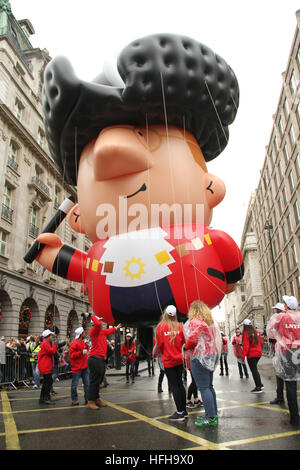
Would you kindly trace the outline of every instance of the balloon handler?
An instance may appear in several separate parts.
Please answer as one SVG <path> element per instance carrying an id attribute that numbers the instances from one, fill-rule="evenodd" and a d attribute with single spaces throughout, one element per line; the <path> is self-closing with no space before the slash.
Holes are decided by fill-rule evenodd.
<path id="1" fill-rule="evenodd" d="M 90 250 L 86 253 L 67 245 L 54 233 L 42 233 L 36 240 L 43 245 L 36 258 L 38 262 L 50 271 L 69 280 L 83 283 L 95 315 L 103 317 L 103 321 L 111 325 L 118 323 L 138 327 L 152 327 L 157 324 L 166 305 L 176 305 L 179 319 L 185 320 L 190 304 L 198 298 L 212 308 L 220 303 L 226 293 L 233 291 L 236 283 L 243 277 L 243 261 L 241 252 L 231 237 L 222 231 L 210 228 L 213 208 L 225 197 L 225 185 L 219 177 L 209 173 L 206 164 L 220 154 L 227 145 L 229 134 L 228 127 L 235 119 L 239 101 L 239 87 L 234 73 L 228 64 L 208 47 L 188 37 L 170 34 L 158 34 L 136 40 L 124 48 L 118 58 L 116 69 L 106 68 L 93 82 L 79 80 L 67 59 L 60 56 L 49 62 L 44 75 L 43 100 L 44 123 L 50 151 L 67 183 L 77 187 L 78 202 L 69 209 L 68 222 L 75 231 L 86 234 L 92 243 Z M 188 223 L 178 217 L 190 209 Z M 202 209 L 201 222 L 197 218 L 197 207 Z M 158 207 L 157 218 L 153 225 L 153 214 Z M 125 217 L 122 209 L 125 204 L 126 211 Z"/>

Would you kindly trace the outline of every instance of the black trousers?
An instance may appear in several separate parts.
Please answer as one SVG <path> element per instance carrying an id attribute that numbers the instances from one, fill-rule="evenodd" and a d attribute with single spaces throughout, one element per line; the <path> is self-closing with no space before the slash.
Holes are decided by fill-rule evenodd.
<path id="1" fill-rule="evenodd" d="M 43 381 L 40 396 L 40 400 L 46 400 L 44 399 L 50 400 L 50 394 L 53 382 L 52 373 L 48 374 L 43 375 Z"/>
<path id="2" fill-rule="evenodd" d="M 182 364 L 177 366 L 169 368 L 165 367 L 165 371 L 168 381 L 175 403 L 178 412 L 186 411 L 186 392 L 182 380 L 183 366 Z"/>
<path id="3" fill-rule="evenodd" d="M 190 384 L 188 388 L 187 399 L 190 400 L 191 400 L 192 396 L 194 396 L 194 399 L 198 399 L 198 389 L 195 381 L 193 377 L 192 373 L 190 373 L 192 381 Z"/>
<path id="4" fill-rule="evenodd" d="M 241 364 L 243 363 L 238 362 L 238 364 L 239 374 L 242 379 L 243 375 L 243 370 L 246 378 L 247 376 L 248 378 L 248 372 L 247 367 L 245 363 Z"/>
<path id="5" fill-rule="evenodd" d="M 257 368 L 258 360 L 259 362 L 260 357 L 254 357 L 252 358 L 247 358 L 248 364 L 254 380 L 255 384 L 256 387 L 260 388 L 262 385 L 260 375 Z"/>
<path id="6" fill-rule="evenodd" d="M 88 401 L 96 401 L 99 397 L 99 389 L 104 377 L 105 371 L 105 359 L 101 357 L 97 356 L 92 356 L 88 358 L 88 364 L 90 379 L 88 390 Z"/>
<path id="7" fill-rule="evenodd" d="M 297 381 L 285 381 L 279 377 L 277 375 L 276 377 L 276 385 L 277 383 L 276 394 L 278 399 L 284 400 L 284 383 L 286 386 L 286 391 L 288 406 L 290 414 L 291 419 L 295 418 L 299 418 L 299 412 L 297 398 Z"/>
<path id="8" fill-rule="evenodd" d="M 224 367 L 225 365 L 225 372 L 227 376 L 228 374 L 228 366 L 227 357 L 227 353 L 222 353 L 220 357 L 220 364 L 221 374 L 223 374 Z M 223 362 L 224 360 L 224 364 L 223 366 Z"/>

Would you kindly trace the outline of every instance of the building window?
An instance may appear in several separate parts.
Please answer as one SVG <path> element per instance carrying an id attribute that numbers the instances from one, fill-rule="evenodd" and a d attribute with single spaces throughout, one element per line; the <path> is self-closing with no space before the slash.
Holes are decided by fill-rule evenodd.
<path id="1" fill-rule="evenodd" d="M 289 107 L 287 98 L 285 98 L 283 103 L 283 107 L 286 120 L 287 122 L 289 114 L 290 110 L 289 112 Z"/>
<path id="2" fill-rule="evenodd" d="M 286 257 L 287 271 L 290 272 L 291 268 L 290 258 L 289 251 L 287 251 L 285 255 Z"/>
<path id="3" fill-rule="evenodd" d="M 295 165 L 298 177 L 300 177 L 300 158 L 298 153 L 295 161 Z"/>
<path id="4" fill-rule="evenodd" d="M 289 234 L 290 235 L 291 235 L 293 231 L 292 229 L 292 225 L 291 216 L 292 215 L 288 214 L 287 219 L 287 223 Z"/>
<path id="5" fill-rule="evenodd" d="M 277 139 L 278 138 L 274 137 L 274 145 L 277 152 L 279 151 L 279 149 Z"/>
<path id="6" fill-rule="evenodd" d="M 40 146 L 43 147 L 43 146 L 45 142 L 45 135 L 44 131 L 40 128 L 38 130 L 38 137 L 37 141 Z"/>
<path id="7" fill-rule="evenodd" d="M 285 159 L 286 165 L 288 165 L 289 159 L 288 148 L 286 142 L 283 148 L 283 151 Z"/>
<path id="8" fill-rule="evenodd" d="M 297 226 L 300 221 L 300 214 L 298 200 L 296 200 L 293 206 L 294 211 L 295 221 L 295 222 Z"/>
<path id="9" fill-rule="evenodd" d="M 289 84 L 290 86 L 291 95 L 295 97 L 297 89 L 297 85 L 296 78 L 294 70 L 292 71 L 294 72 L 292 72 Z"/>
<path id="10" fill-rule="evenodd" d="M 15 117 L 19 120 L 21 120 L 22 115 L 24 107 L 21 102 L 17 99 L 16 98 L 14 110 Z"/>
<path id="11" fill-rule="evenodd" d="M 294 180 L 293 178 L 293 174 L 292 170 L 291 170 L 288 177 L 290 188 L 291 194 L 292 194 L 295 188 Z"/>
<path id="12" fill-rule="evenodd" d="M 7 242 L 8 236 L 6 232 L 1 231 L 0 234 L 0 254 L 4 256 L 6 256 L 7 248 Z"/>
<path id="13" fill-rule="evenodd" d="M 278 165 L 281 178 L 282 177 L 284 176 L 283 168 L 282 167 L 282 163 L 280 159 L 278 163 Z"/>
<path id="14" fill-rule="evenodd" d="M 292 147 L 295 143 L 295 136 L 292 124 L 289 131 L 289 134 L 290 140 Z"/>
<path id="15" fill-rule="evenodd" d="M 284 131 L 284 126 L 283 128 L 282 118 L 280 117 L 278 124 L 279 131 L 282 138 Z"/>
<path id="16" fill-rule="evenodd" d="M 282 191 L 284 203 L 284 208 L 287 204 L 287 200 L 286 187 L 284 186 Z"/>
<path id="17" fill-rule="evenodd" d="M 38 230 L 39 230 L 37 226 L 38 215 L 38 211 L 37 208 L 33 207 L 32 206 L 30 217 L 29 234 L 34 238 L 36 238 L 38 235 Z"/>
<path id="18" fill-rule="evenodd" d="M 295 267 L 298 263 L 297 251 L 296 250 L 295 244 L 292 244 L 291 246 L 291 250 L 294 263 L 294 265 Z"/>

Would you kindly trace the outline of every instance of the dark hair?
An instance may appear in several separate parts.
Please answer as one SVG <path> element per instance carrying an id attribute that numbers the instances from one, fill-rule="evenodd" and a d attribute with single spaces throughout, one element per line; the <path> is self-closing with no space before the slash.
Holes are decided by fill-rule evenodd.
<path id="1" fill-rule="evenodd" d="M 258 336 L 256 331 L 253 326 L 254 325 L 244 325 L 244 329 L 243 332 L 247 331 L 246 332 L 248 336 L 250 344 L 258 344 Z"/>
<path id="2" fill-rule="evenodd" d="M 208 47 L 188 37 L 172 34 L 157 34 L 135 40 L 123 49 L 117 60 L 118 71 L 124 83 L 124 87 L 102 73 L 92 82 L 81 81 L 76 75 L 69 61 L 64 57 L 57 57 L 48 64 L 44 72 L 43 107 L 45 129 L 50 151 L 67 183 L 76 185 L 79 159 L 84 146 L 98 135 L 104 127 L 119 124 L 128 124 L 138 126 L 161 124 L 173 125 L 191 132 L 198 142 L 206 161 L 210 161 L 219 155 L 227 145 L 229 134 L 228 126 L 235 120 L 239 102 L 239 89 L 236 76 L 228 64 Z"/>

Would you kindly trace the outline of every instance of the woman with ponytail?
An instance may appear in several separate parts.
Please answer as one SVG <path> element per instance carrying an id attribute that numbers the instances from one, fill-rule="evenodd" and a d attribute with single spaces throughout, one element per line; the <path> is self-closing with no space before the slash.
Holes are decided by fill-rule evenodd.
<path id="1" fill-rule="evenodd" d="M 258 371 L 257 366 L 259 360 L 262 355 L 262 346 L 263 341 L 258 331 L 254 329 L 251 320 L 245 319 L 243 322 L 244 327 L 243 332 L 243 348 L 241 360 L 244 361 L 246 356 L 255 384 L 255 388 L 250 393 L 262 393 L 263 386 L 260 375 Z"/>
<path id="2" fill-rule="evenodd" d="M 177 318 L 176 307 L 172 305 L 168 305 L 164 311 L 161 321 L 157 326 L 156 335 L 157 346 L 161 354 L 162 360 L 177 410 L 173 415 L 169 417 L 169 420 L 174 421 L 184 421 L 188 414 L 186 410 L 186 392 L 182 382 L 183 362 L 184 362 L 182 349 L 184 344 L 183 326 L 178 322 Z"/>

